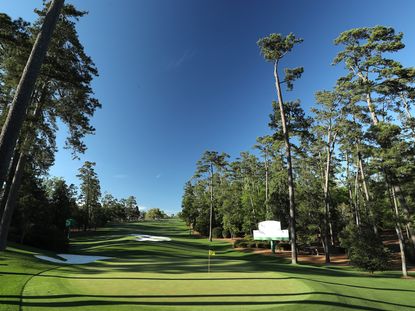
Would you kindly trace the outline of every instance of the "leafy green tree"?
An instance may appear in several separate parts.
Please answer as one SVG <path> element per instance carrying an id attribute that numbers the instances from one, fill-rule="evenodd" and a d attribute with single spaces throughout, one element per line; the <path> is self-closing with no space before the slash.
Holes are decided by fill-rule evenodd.
<path id="1" fill-rule="evenodd" d="M 230 156 L 225 153 L 219 154 L 215 151 L 206 151 L 202 156 L 202 157 L 197 163 L 197 168 L 196 172 L 195 177 L 198 178 L 205 174 L 209 174 L 210 186 L 209 184 L 210 192 L 210 201 L 209 224 L 209 241 L 212 241 L 212 228 L 214 220 L 214 176 L 215 170 L 220 173 L 224 170 L 227 165 L 226 159 Z"/>
<path id="2" fill-rule="evenodd" d="M 272 215 L 272 213 L 269 206 L 269 173 L 270 157 L 272 152 L 274 141 L 272 137 L 268 135 L 267 136 L 259 137 L 257 139 L 257 144 L 254 146 L 260 151 L 264 158 L 265 178 L 265 197 L 266 215 L 266 219 L 271 219 Z"/>
<path id="3" fill-rule="evenodd" d="M 182 208 L 181 217 L 186 223 L 190 228 L 190 231 L 194 229 L 196 225 L 196 220 L 198 215 L 198 211 L 196 206 L 195 205 L 195 200 L 194 187 L 191 182 L 186 182 L 184 189 L 184 192 L 182 200 Z"/>
<path id="4" fill-rule="evenodd" d="M 297 264 L 297 255 L 295 215 L 296 213 L 294 195 L 294 181 L 291 154 L 291 146 L 287 124 L 285 107 L 282 95 L 281 84 L 285 82 L 287 85 L 288 90 L 292 90 L 294 80 L 300 78 L 303 71 L 302 67 L 291 69 L 285 69 L 285 79 L 281 81 L 278 70 L 280 60 L 288 53 L 291 51 L 295 44 L 301 43 L 304 40 L 296 38 L 292 33 L 284 37 L 280 34 L 275 33 L 261 39 L 257 43 L 265 60 L 274 63 L 274 75 L 278 98 L 278 107 L 280 114 L 282 132 L 286 150 L 289 195 L 290 213 L 290 224 L 289 228 L 291 241 L 292 255 L 292 263 Z"/>
<path id="5" fill-rule="evenodd" d="M 395 125 L 387 124 L 393 119 L 388 113 L 388 104 L 383 102 L 385 93 L 397 91 L 390 86 L 400 85 L 401 90 L 405 89 L 403 85 L 408 83 L 410 79 L 397 82 L 405 70 L 400 63 L 387 57 L 393 52 L 397 52 L 405 46 L 402 42 L 403 33 L 396 34 L 393 28 L 381 26 L 376 26 L 371 28 L 360 28 L 342 32 L 334 43 L 344 45 L 344 50 L 338 53 L 333 63 L 344 62 L 348 73 L 345 77 L 340 78 L 338 84 L 342 89 L 353 93 L 360 97 L 357 101 L 366 101 L 367 107 L 372 124 L 371 129 L 372 141 L 376 141 L 383 151 L 393 151 L 388 146 L 392 144 L 386 140 L 396 137 L 396 134 L 389 135 L 397 129 L 391 130 Z M 402 193 L 400 185 L 392 171 L 381 165 L 379 174 L 383 175 L 386 186 L 392 197 L 391 204 L 396 212 L 397 219 L 400 213 L 397 201 L 401 201 L 401 205 L 405 205 L 404 193 Z M 401 250 L 402 264 L 402 273 L 406 275 L 404 239 L 400 231 L 400 222 L 396 221 L 395 227 L 398 237 Z M 358 151 L 359 167 L 365 187 L 366 202 L 370 199 L 366 185 L 360 150 Z M 378 153 L 378 155 L 387 156 L 385 152 Z M 381 162 L 386 162 L 387 158 L 381 158 Z M 373 137 L 372 133 L 377 133 L 376 138 Z M 371 146 L 372 150 L 376 150 L 376 146 Z M 383 116 L 380 122 L 378 115 Z M 373 210 L 369 209 L 371 213 L 373 218 Z"/>
<path id="6" fill-rule="evenodd" d="M 136 196 L 130 196 L 125 199 L 122 199 L 121 202 L 123 204 L 126 211 L 126 221 L 136 221 L 139 219 L 140 215 L 140 213 L 136 198 L 134 197 Z"/>
<path id="7" fill-rule="evenodd" d="M 316 136 L 323 141 L 323 137 L 326 136 L 324 149 L 325 154 L 324 183 L 323 188 L 325 209 L 324 210 L 324 216 L 325 258 L 326 264 L 330 263 L 330 252 L 329 241 L 331 237 L 331 245 L 334 246 L 333 226 L 331 220 L 331 208 L 330 204 L 331 200 L 330 195 L 330 182 L 333 174 L 332 163 L 333 153 L 334 153 L 337 140 L 337 136 L 341 130 L 343 114 L 340 110 L 340 103 L 342 99 L 341 95 L 335 92 L 324 91 L 316 92 L 316 101 L 319 107 L 311 110 L 314 112 L 317 124 L 314 129 Z"/>
<path id="8" fill-rule="evenodd" d="M 378 271 L 385 271 L 390 265 L 391 258 L 390 253 L 384 246 L 379 236 L 372 229 L 370 224 L 363 224 L 356 226 L 352 224 L 345 229 L 341 240 L 342 244 L 348 251 L 348 256 L 352 264 L 362 269 L 371 273 Z"/>
<path id="9" fill-rule="evenodd" d="M 94 128 L 89 125 L 89 118 L 100 105 L 98 101 L 91 97 L 92 92 L 90 85 L 93 76 L 97 74 L 96 68 L 89 57 L 85 54 L 76 34 L 75 24 L 71 19 L 77 19 L 85 14 L 76 10 L 72 5 L 65 5 L 56 27 L 58 30 L 56 35 L 52 38 L 46 58 L 41 70 L 31 99 L 32 104 L 29 110 L 33 109 L 32 113 L 25 124 L 20 136 L 21 143 L 16 147 L 12 163 L 9 170 L 9 177 L 2 195 L 1 205 L 4 209 L 0 235 L 4 246 L 10 221 L 14 208 L 22 174 L 28 160 L 34 160 L 40 169 L 45 171 L 53 162 L 53 154 L 56 150 L 55 143 L 55 134 L 57 130 L 57 117 L 68 126 L 70 134 L 67 140 L 67 146 L 73 150 L 75 156 L 77 152 L 84 152 L 86 147 L 81 139 L 86 135 L 94 132 Z M 16 69 L 22 60 L 21 56 L 25 54 L 31 38 L 36 36 L 47 13 L 46 9 L 37 12 L 40 16 L 39 21 L 32 26 L 26 23 L 11 23 L 19 26 L 13 28 L 22 44 L 14 47 L 18 52 L 9 47 L 5 52 L 7 61 L 1 63 L 6 87 L 12 90 L 17 87 L 14 83 L 18 81 Z"/>
<path id="10" fill-rule="evenodd" d="M 120 222 L 122 222 L 126 220 L 127 216 L 127 212 L 124 205 L 112 195 L 108 193 L 105 193 L 101 200 L 101 207 L 102 205 L 101 214 L 101 222 L 104 224 L 111 221 Z"/>
<path id="11" fill-rule="evenodd" d="M 163 211 L 158 208 L 152 208 L 146 211 L 146 219 L 153 220 L 158 220 L 167 218 L 167 215 Z"/>
<path id="12" fill-rule="evenodd" d="M 402 66 L 397 62 L 384 56 L 397 51 L 405 47 L 402 41 L 403 33 L 396 34 L 394 29 L 390 27 L 380 26 L 372 27 L 356 28 L 341 33 L 334 41 L 336 45 L 343 45 L 345 49 L 338 53 L 334 60 L 334 64 L 344 62 L 348 74 L 340 79 L 342 82 L 347 83 L 349 88 L 353 88 L 354 92 L 362 97 L 362 100 L 366 101 L 372 122 L 375 126 L 379 121 L 378 114 L 379 111 L 373 98 L 373 94 L 379 91 L 385 80 L 390 79 L 391 72 L 400 68 Z"/>
<path id="13" fill-rule="evenodd" d="M 92 227 L 96 228 L 97 224 L 97 218 L 99 211 L 101 207 L 99 200 L 101 195 L 100 183 L 97 175 L 94 168 L 97 163 L 86 161 L 83 166 L 79 170 L 79 174 L 76 176 L 81 180 L 80 189 L 80 193 L 79 198 L 84 215 L 83 224 L 85 230 Z"/>
<path id="14" fill-rule="evenodd" d="M 7 173 L 20 130 L 26 116 L 26 111 L 29 105 L 31 96 L 35 86 L 36 80 L 46 54 L 48 47 L 50 41 L 65 0 L 53 0 L 50 4 L 41 29 L 33 46 L 33 48 L 21 77 L 18 87 L 4 123 L 2 129 L 0 136 L 0 186 L 6 181 Z"/>
<path id="15" fill-rule="evenodd" d="M 47 180 L 44 182 L 50 205 L 52 211 L 51 215 L 53 224 L 55 224 L 57 228 L 63 232 L 67 231 L 66 224 L 66 220 L 76 213 L 77 208 L 76 199 L 76 191 L 74 185 L 67 185 L 64 179 L 55 177 Z"/>

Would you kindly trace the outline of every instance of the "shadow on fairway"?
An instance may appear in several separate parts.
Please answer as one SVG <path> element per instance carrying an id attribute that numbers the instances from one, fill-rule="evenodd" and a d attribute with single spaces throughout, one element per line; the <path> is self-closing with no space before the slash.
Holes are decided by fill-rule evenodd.
<path id="1" fill-rule="evenodd" d="M 214 301 L 210 300 L 202 301 L 169 301 L 169 299 L 185 298 L 193 298 L 197 299 L 210 298 L 220 298 L 233 297 L 237 298 L 248 297 L 293 297 L 307 295 L 332 295 L 350 299 L 354 299 L 362 301 L 382 304 L 386 306 L 415 309 L 415 306 L 358 297 L 327 292 L 305 292 L 303 293 L 281 294 L 241 294 L 193 295 L 63 295 L 41 296 L 23 296 L 22 307 L 43 307 L 47 308 L 58 307 L 106 306 L 112 305 L 151 306 L 225 306 L 251 305 L 253 306 L 291 304 L 298 305 L 315 305 L 335 307 L 339 307 L 356 310 L 380 310 L 377 308 L 347 303 L 327 301 L 308 299 L 304 300 L 266 301 Z M 20 301 L 10 300 L 2 300 L 2 303 L 12 305 L 19 305 Z M 7 299 L 20 298 L 20 296 L 10 295 L 1 296 Z M 134 301 L 134 299 L 159 299 L 156 301 Z M 75 301 L 59 301 L 59 299 L 70 299 L 79 299 Z M 35 300 L 51 299 L 51 302 L 39 301 Z M 119 300 L 117 299 L 130 299 L 128 300 Z"/>
<path id="2" fill-rule="evenodd" d="M 297 292 L 283 293 L 279 290 L 270 294 L 268 288 L 263 292 L 258 288 L 259 293 L 225 293 L 193 294 L 191 289 L 179 295 L 161 294 L 124 295 L 111 291 L 106 295 L 89 294 L 77 289 L 71 292 L 55 295 L 42 291 L 42 295 L 24 295 L 5 293 L 0 296 L 0 305 L 40 308 L 90 307 L 97 310 L 106 306 L 110 309 L 125 305 L 127 308 L 151 306 L 162 308 L 173 307 L 186 309 L 209 307 L 213 309 L 239 308 L 248 307 L 289 309 L 314 308 L 362 310 L 397 309 L 415 309 L 412 299 L 402 300 L 397 298 L 401 292 L 412 298 L 415 292 L 405 280 L 401 283 L 377 282 L 392 278 L 397 278 L 398 274 L 392 272 L 371 277 L 346 267 L 338 268 L 288 264 L 290 260 L 233 250 L 231 244 L 223 241 L 208 242 L 206 238 L 189 237 L 185 227 L 179 222 L 167 221 L 162 223 L 153 223 L 149 222 L 112 226 L 92 232 L 80 232 L 73 235 L 71 253 L 109 256 L 113 259 L 82 265 L 49 264 L 30 257 L 40 265 L 46 265 L 36 273 L 31 270 L 0 271 L 0 276 L 18 276 L 33 278 L 33 288 L 38 284 L 65 284 L 65 279 L 74 280 L 105 280 L 111 284 L 127 284 L 122 280 L 162 281 L 160 282 L 178 281 L 182 288 L 192 288 L 189 284 L 193 281 L 200 281 L 203 285 L 212 286 L 204 282 L 213 282 L 213 287 L 221 289 L 228 281 L 233 284 L 246 281 L 262 281 L 297 280 L 307 285 Z M 133 233 L 172 237 L 170 242 L 139 242 L 129 235 Z M 208 249 L 215 249 L 216 255 L 211 257 L 211 274 L 207 273 Z M 19 254 L 17 250 L 5 253 L 21 256 L 23 262 L 27 255 Z M 228 273 L 215 275 L 215 273 Z"/>

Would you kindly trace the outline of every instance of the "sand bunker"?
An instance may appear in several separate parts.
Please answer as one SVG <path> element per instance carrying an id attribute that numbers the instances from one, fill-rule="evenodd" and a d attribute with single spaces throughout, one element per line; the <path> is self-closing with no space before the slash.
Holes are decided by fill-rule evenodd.
<path id="1" fill-rule="evenodd" d="M 129 234 L 132 236 L 136 237 L 136 241 L 149 241 L 156 242 L 167 241 L 171 241 L 171 238 L 167 237 L 158 236 L 139 234 Z"/>
<path id="2" fill-rule="evenodd" d="M 75 255 L 67 254 L 59 254 L 57 255 L 65 260 L 56 259 L 58 258 L 53 258 L 48 256 L 40 255 L 33 255 L 37 258 L 51 262 L 57 263 L 70 264 L 85 264 L 97 261 L 98 260 L 110 259 L 112 257 L 96 256 Z"/>

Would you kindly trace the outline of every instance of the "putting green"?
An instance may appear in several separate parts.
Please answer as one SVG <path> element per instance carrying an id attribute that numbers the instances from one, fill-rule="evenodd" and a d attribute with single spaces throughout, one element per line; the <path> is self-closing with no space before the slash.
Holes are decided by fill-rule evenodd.
<path id="1" fill-rule="evenodd" d="M 301 265 L 294 266 L 275 258 L 236 251 L 226 242 L 214 242 L 210 244 L 204 239 L 190 237 L 183 223 L 177 220 L 120 225 L 109 227 L 75 237 L 71 242 L 71 253 L 112 257 L 108 260 L 82 265 L 60 265 L 36 259 L 32 254 L 38 250 L 14 246 L 0 256 L 0 310 L 44 310 L 61 308 L 67 310 L 237 310 L 292 310 L 303 308 L 309 310 L 415 310 L 415 280 L 404 280 L 399 278 L 399 272 L 382 273 L 372 277 L 349 268 L 330 268 Z M 136 241 L 135 237 L 129 235 L 136 233 L 170 237 L 173 241 Z M 207 273 L 208 249 L 215 250 L 216 255 L 211 257 L 211 272 Z"/>

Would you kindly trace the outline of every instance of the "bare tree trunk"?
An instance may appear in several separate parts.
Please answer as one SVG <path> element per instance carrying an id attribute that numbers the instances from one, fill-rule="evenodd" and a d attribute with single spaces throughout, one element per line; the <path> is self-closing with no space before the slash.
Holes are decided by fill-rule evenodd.
<path id="1" fill-rule="evenodd" d="M 392 187 L 390 187 L 392 194 L 394 208 L 395 216 L 396 216 L 395 229 L 398 237 L 399 243 L 400 251 L 402 266 L 402 273 L 404 277 L 408 277 L 406 262 L 405 250 L 404 243 L 404 238 L 399 220 L 399 212 L 398 205 L 395 192 L 393 185 Z"/>
<path id="2" fill-rule="evenodd" d="M 211 243 L 212 239 L 212 231 L 213 213 L 213 167 L 211 162 L 210 167 L 210 205 L 210 214 L 209 233 L 209 240 Z"/>
<path id="3" fill-rule="evenodd" d="M 376 235 L 378 235 L 378 230 L 375 221 L 375 219 L 372 208 L 373 207 L 369 206 L 370 201 L 370 197 L 368 189 L 366 182 L 366 178 L 365 176 L 363 162 L 359 148 L 359 144 L 357 144 L 357 149 L 358 161 L 361 175 L 362 183 L 366 201 L 368 212 L 372 222 L 373 222 L 373 230 Z"/>
<path id="4" fill-rule="evenodd" d="M 325 229 L 324 228 L 325 234 L 325 242 L 326 246 L 325 255 L 325 263 L 328 264 L 330 263 L 330 253 L 329 236 L 330 234 L 332 244 L 333 246 L 333 235 L 331 223 L 330 218 L 330 211 L 329 188 L 330 170 L 331 160 L 331 151 L 330 147 L 331 141 L 331 129 L 329 128 L 327 135 L 327 144 L 326 165 L 325 172 L 324 191 L 325 213 L 324 221 Z"/>
<path id="5" fill-rule="evenodd" d="M 348 152 L 346 151 L 345 155 L 346 159 L 346 180 L 349 196 L 349 203 L 353 217 L 355 220 L 356 225 L 359 226 L 360 220 L 359 218 L 357 204 L 354 203 L 353 198 L 352 186 L 350 180 L 350 174 L 349 165 L 350 165 Z"/>
<path id="6" fill-rule="evenodd" d="M 366 96 L 366 99 L 371 116 L 371 117 L 373 124 L 373 125 L 377 125 L 379 121 L 376 114 L 373 103 L 371 97 L 370 93 L 369 92 Z"/>
<path id="7" fill-rule="evenodd" d="M 358 153 L 358 159 L 359 169 L 361 176 L 363 188 L 365 196 L 366 201 L 368 202 L 370 201 L 370 197 L 368 189 L 366 182 L 366 179 L 364 171 L 363 162 L 360 151 L 359 152 L 359 148 L 357 145 Z"/>
<path id="8" fill-rule="evenodd" d="M 355 194 L 355 204 L 356 206 L 358 212 L 360 208 L 359 205 L 359 183 L 358 185 L 359 179 L 359 173 L 360 169 L 358 165 L 356 167 L 357 170 L 355 174 L 355 182 L 354 186 Z M 360 216 L 359 219 L 356 220 L 360 223 Z"/>
<path id="9" fill-rule="evenodd" d="M 257 223 L 257 220 L 255 207 L 252 196 L 252 187 L 253 189 L 252 184 L 251 186 L 248 180 L 249 197 L 251 206 L 254 219 L 254 222 Z"/>
<path id="10" fill-rule="evenodd" d="M 412 211 L 409 208 L 406 201 L 404 196 L 402 193 L 401 187 L 398 185 L 394 185 L 394 190 L 400 206 L 403 210 L 407 219 L 406 218 L 407 224 L 405 225 L 408 235 L 408 241 L 409 239 L 411 245 L 414 249 L 415 251 L 415 233 L 413 228 L 411 222 Z"/>
<path id="11" fill-rule="evenodd" d="M 1 201 L 5 200 L 5 206 L 2 219 L 0 225 L 0 251 L 5 250 L 7 243 L 8 232 L 17 201 L 18 190 L 20 189 L 21 181 L 27 159 L 27 152 L 29 151 L 31 143 L 37 131 L 34 129 L 26 135 L 22 145 L 20 155 L 15 149 L 12 165 L 16 161 L 16 165 L 11 167 L 12 171 L 9 172 L 10 183 L 6 185 L 5 190 L 9 189 Z M 32 126 L 35 127 L 37 120 L 40 116 L 42 104 L 45 99 L 47 92 L 47 83 L 44 84 L 42 91 L 41 96 L 38 100 L 33 114 L 33 122 Z"/>
<path id="12" fill-rule="evenodd" d="M 401 92 L 400 96 L 404 104 L 404 106 L 407 118 L 413 119 L 412 118 L 412 114 L 411 114 L 409 106 L 407 101 L 404 95 Z M 410 126 L 412 134 L 414 137 L 415 139 L 415 129 L 411 122 L 410 121 Z"/>
<path id="13" fill-rule="evenodd" d="M 0 225 L 0 251 L 6 250 L 8 233 L 16 203 L 19 189 L 26 161 L 26 157 L 24 153 L 20 153 L 18 162 L 12 183 L 3 215 Z"/>
<path id="14" fill-rule="evenodd" d="M 271 219 L 271 212 L 269 206 L 268 183 L 268 160 L 267 151 L 265 151 L 265 197 L 266 213 L 266 217 L 267 219 Z"/>
<path id="15" fill-rule="evenodd" d="M 296 216 L 296 212 L 294 196 L 294 185 L 292 164 L 291 151 L 291 147 L 289 139 L 289 135 L 287 127 L 285 114 L 282 95 L 280 83 L 278 73 L 278 63 L 276 60 L 274 64 L 274 69 L 275 85 L 277 90 L 278 100 L 281 117 L 282 128 L 283 132 L 286 150 L 287 165 L 288 181 L 289 203 L 290 213 L 289 223 L 290 239 L 291 237 L 292 263 L 297 265 L 297 254 L 296 231 L 296 225 L 295 220 Z"/>
<path id="16" fill-rule="evenodd" d="M 27 110 L 37 77 L 45 56 L 62 7 L 65 0 L 53 0 L 45 17 L 44 22 L 35 42 L 28 60 L 22 74 L 21 78 L 17 87 L 15 95 L 0 135 L 0 189 L 7 178 L 7 173 L 15 146 L 23 123 L 25 119 Z"/>
<path id="17" fill-rule="evenodd" d="M 16 169 L 18 161 L 19 155 L 18 157 L 18 153 L 15 149 L 13 156 L 8 172 L 8 177 L 5 186 L 3 190 L 1 199 L 0 204 L 0 221 L 3 214 L 7 201 L 8 196 L 10 191 L 10 189 Z"/>

